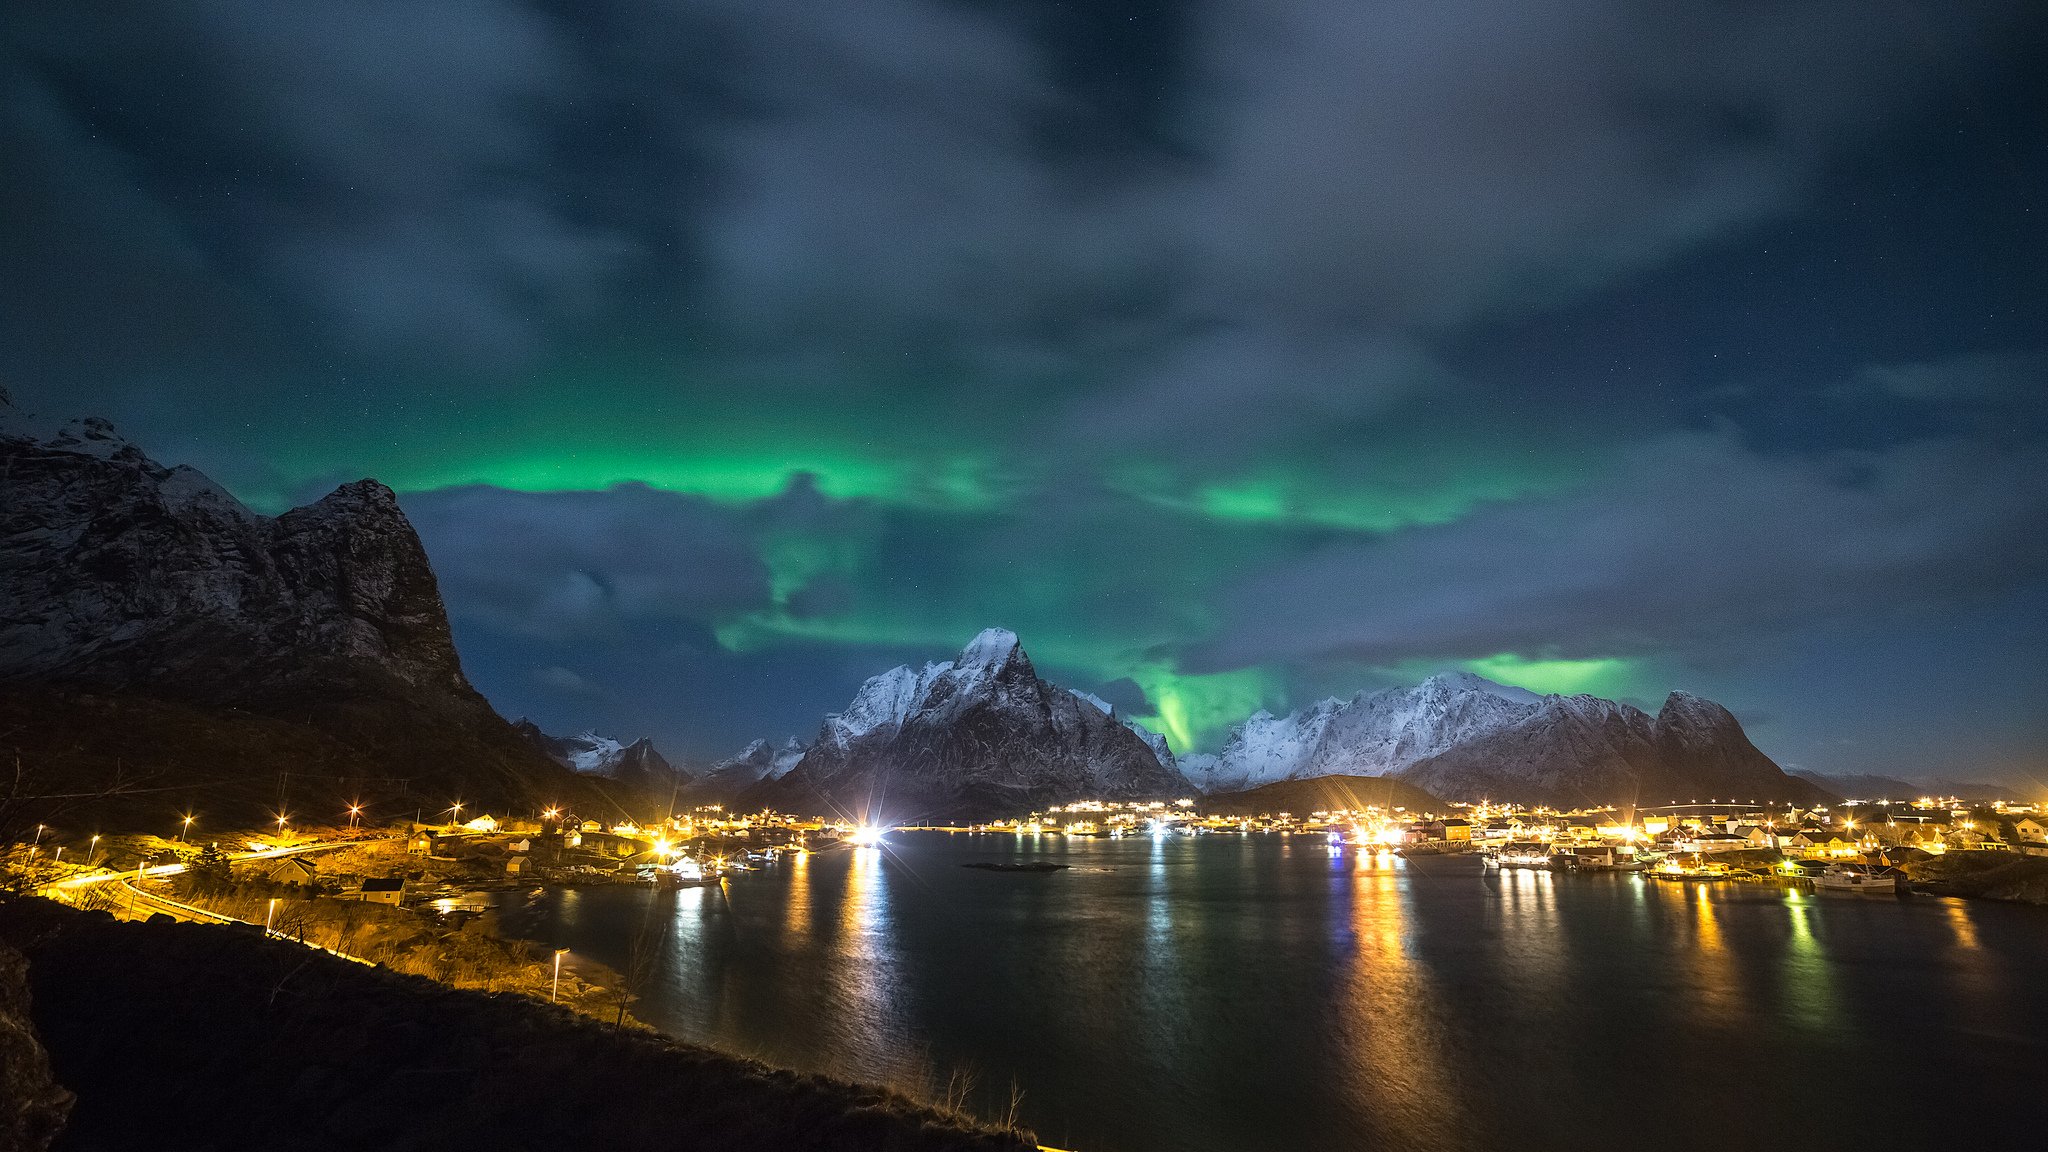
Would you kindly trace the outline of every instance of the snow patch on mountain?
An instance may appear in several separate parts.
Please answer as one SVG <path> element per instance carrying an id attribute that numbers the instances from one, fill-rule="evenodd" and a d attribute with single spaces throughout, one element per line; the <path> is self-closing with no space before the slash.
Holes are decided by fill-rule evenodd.
<path id="1" fill-rule="evenodd" d="M 995 813 L 1013 806 L 1091 797 L 1170 798 L 1188 792 L 1164 738 L 1117 716 L 1105 700 L 1042 680 L 1014 632 L 990 628 L 975 636 L 952 661 L 931 663 L 916 671 L 904 665 L 867 680 L 844 711 L 826 718 L 812 747 L 780 783 L 787 787 L 749 800 L 798 807 L 821 800 L 853 811 L 885 805 L 899 813 Z"/>
<path id="2" fill-rule="evenodd" d="M 568 753 L 569 766 L 580 773 L 607 776 L 615 775 L 626 746 L 618 740 L 587 730 L 568 741 L 573 750 Z"/>

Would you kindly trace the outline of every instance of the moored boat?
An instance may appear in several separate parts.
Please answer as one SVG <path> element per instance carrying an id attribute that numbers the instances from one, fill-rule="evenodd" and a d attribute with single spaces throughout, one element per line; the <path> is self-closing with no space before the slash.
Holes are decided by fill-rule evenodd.
<path id="1" fill-rule="evenodd" d="M 1824 891 L 1894 895 L 1899 891 L 1899 876 L 1893 871 L 1875 869 L 1865 865 L 1836 865 L 1828 868 L 1811 877 L 1817 891 Z"/>

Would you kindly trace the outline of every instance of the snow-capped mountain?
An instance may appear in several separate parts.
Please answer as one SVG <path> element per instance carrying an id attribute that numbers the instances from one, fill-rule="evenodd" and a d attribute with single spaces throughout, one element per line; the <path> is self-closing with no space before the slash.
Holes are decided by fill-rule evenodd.
<path id="1" fill-rule="evenodd" d="M 588 730 L 574 737 L 557 737 L 547 734 L 531 721 L 523 718 L 513 725 L 538 748 L 556 762 L 582 775 L 637 783 L 674 780 L 681 773 L 656 750 L 650 738 L 643 737 L 629 744 Z"/>
<path id="2" fill-rule="evenodd" d="M 279 767 L 288 762 L 308 781 L 403 780 L 414 793 L 459 795 L 473 802 L 572 802 L 578 794 L 559 770 L 532 750 L 471 686 L 462 672 L 429 559 L 391 490 L 371 479 L 346 484 L 314 503 L 273 517 L 255 514 L 194 468 L 160 466 L 98 418 L 55 423 L 25 415 L 0 395 L 0 683 L 0 706 L 18 744 L 82 778 L 133 760 L 145 747 L 158 776 L 216 779 L 244 768 L 274 803 Z"/>
<path id="3" fill-rule="evenodd" d="M 808 748 L 792 735 L 780 746 L 772 745 L 765 739 L 756 739 L 736 755 L 718 763 L 709 775 L 727 774 L 736 778 L 744 776 L 748 783 L 779 779 L 795 767 Z"/>
<path id="4" fill-rule="evenodd" d="M 739 752 L 719 762 L 685 786 L 683 797 L 691 805 L 732 802 L 755 785 L 780 779 L 791 771 L 807 750 L 807 746 L 791 736 L 778 746 L 765 739 L 755 739 Z"/>
<path id="5" fill-rule="evenodd" d="M 1014 632 L 992 628 L 980 633 L 950 662 L 892 669 L 865 682 L 845 711 L 826 718 L 814 743 L 785 775 L 752 789 L 746 801 L 811 811 L 823 806 L 848 814 L 896 821 L 917 817 L 1012 813 L 1042 804 L 1081 798 L 1171 798 L 1190 791 L 1158 736 L 1118 718 L 1105 703 L 1040 679 Z"/>
<path id="6" fill-rule="evenodd" d="M 1215 761 L 1182 758 L 1188 777 L 1212 792 L 1237 791 L 1281 781 L 1333 775 L 1392 775 L 1447 800 L 1491 799 L 1570 804 L 1727 798 L 1812 799 L 1818 790 L 1787 775 L 1750 743 L 1735 718 L 1717 703 L 1674 691 L 1655 717 L 1627 704 L 1586 696 L 1541 696 L 1463 672 L 1433 677 L 1416 686 L 1360 694 L 1344 701 L 1328 700 L 1281 718 L 1258 712 L 1235 730 Z"/>
<path id="7" fill-rule="evenodd" d="M 1542 698 L 1522 689 L 1501 685 L 1467 672 L 1434 676 L 1417 686 L 1362 693 L 1345 700 L 1329 699 L 1279 718 L 1261 710 L 1232 731 L 1220 755 L 1186 770 L 1210 791 L 1238 791 L 1279 781 L 1329 775 L 1382 775 L 1396 772 L 1473 737 L 1511 724 Z"/>

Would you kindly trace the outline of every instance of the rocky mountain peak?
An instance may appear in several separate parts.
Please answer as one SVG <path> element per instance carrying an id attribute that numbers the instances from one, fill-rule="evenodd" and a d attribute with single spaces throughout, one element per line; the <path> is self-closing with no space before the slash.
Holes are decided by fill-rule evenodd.
<path id="1" fill-rule="evenodd" d="M 748 795 L 747 802 L 811 811 L 819 808 L 871 815 L 879 804 L 888 816 L 992 814 L 1084 797 L 1172 799 L 1189 791 L 1162 739 L 1116 717 L 1105 704 L 1040 678 L 1014 632 L 991 628 L 976 636 L 952 662 L 928 665 L 919 673 L 902 666 L 868 680 L 845 711 L 825 719 L 819 738 L 785 776 Z"/>
<path id="2" fill-rule="evenodd" d="M 14 693 L 35 692 L 46 710 L 82 716 L 116 711 L 134 725 L 176 722 L 187 745 L 196 731 L 237 757 L 286 738 L 319 759 L 331 775 L 403 777 L 439 792 L 449 786 L 474 799 L 515 796 L 565 802 L 577 794 L 466 682 L 429 559 L 390 488 L 369 479 L 344 485 L 317 502 L 271 517 L 253 513 L 195 468 L 164 468 L 97 418 L 54 424 L 0 403 L 0 639 L 0 677 Z M 94 761 L 96 741 L 53 726 L 49 737 L 73 761 Z M 219 756 L 194 751 L 195 767 L 218 774 Z M 187 752 L 172 739 L 158 753 L 168 761 Z"/>

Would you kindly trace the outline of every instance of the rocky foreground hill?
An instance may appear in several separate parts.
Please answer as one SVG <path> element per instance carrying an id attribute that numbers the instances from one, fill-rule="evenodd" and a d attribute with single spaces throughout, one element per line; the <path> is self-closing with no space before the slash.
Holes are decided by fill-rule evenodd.
<path id="1" fill-rule="evenodd" d="M 503 1149 L 775 1149 L 784 1152 L 1026 1152 L 1036 1146 L 1025 1132 L 988 1130 L 886 1090 L 781 1070 L 641 1031 L 610 1026 L 519 995 L 463 991 L 328 956 L 258 932 L 169 922 L 124 923 L 37 900 L 0 903 L 0 1054 L 11 1007 L 21 1005 L 20 971 L 3 960 L 10 943 L 28 958 L 26 1004 L 59 1089 L 27 1067 L 0 1082 L 22 1086 L 21 1131 L 41 1135 L 63 1121 L 62 1147 L 86 1149 Z M 11 1114 L 0 1099 L 0 1124 Z"/>
<path id="2" fill-rule="evenodd" d="M 216 828 L 279 802 L 324 811 L 360 794 L 390 814 L 452 803 L 525 807 L 556 803 L 611 807 L 598 788 L 544 756 L 498 715 L 464 677 L 429 560 L 390 489 L 369 479 L 344 485 L 315 503 L 272 517 L 255 514 L 194 468 L 161 466 L 99 419 L 51 427 L 0 397 L 0 688 L 0 734 L 45 791 L 90 792 L 120 782 L 127 798 L 97 806 L 97 817 L 118 820 L 122 811 L 159 823 L 185 804 L 205 810 Z"/>

